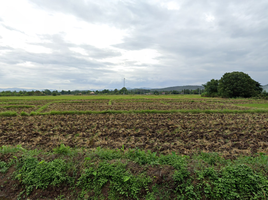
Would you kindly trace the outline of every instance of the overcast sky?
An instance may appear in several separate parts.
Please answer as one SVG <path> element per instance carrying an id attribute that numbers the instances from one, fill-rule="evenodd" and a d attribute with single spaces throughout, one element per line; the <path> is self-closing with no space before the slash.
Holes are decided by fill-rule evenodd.
<path id="1" fill-rule="evenodd" d="M 0 2 L 0 88 L 4 88 L 55 89 L 111 89 L 123 87 L 123 79 L 126 78 L 126 86 L 131 88 L 144 87 L 158 88 L 163 87 L 185 85 L 198 85 L 203 84 L 212 79 L 220 79 L 225 72 L 241 71 L 246 73 L 263 85 L 268 84 L 268 0 L 226 0 L 222 1 L 210 0 L 105 0 L 98 1 L 94 0 L 9 0 Z"/>

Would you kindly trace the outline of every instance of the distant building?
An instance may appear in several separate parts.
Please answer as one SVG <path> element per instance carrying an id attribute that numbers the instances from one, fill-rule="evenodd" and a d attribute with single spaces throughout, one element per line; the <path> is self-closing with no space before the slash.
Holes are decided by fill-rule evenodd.
<path id="1" fill-rule="evenodd" d="M 94 92 L 90 92 L 90 95 L 94 95 L 95 93 Z"/>
<path id="2" fill-rule="evenodd" d="M 162 95 L 165 95 L 165 92 L 162 92 Z"/>

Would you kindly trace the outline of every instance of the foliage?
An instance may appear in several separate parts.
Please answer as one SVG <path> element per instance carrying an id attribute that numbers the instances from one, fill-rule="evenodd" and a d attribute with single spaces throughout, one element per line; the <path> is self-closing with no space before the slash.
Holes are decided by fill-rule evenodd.
<path id="1" fill-rule="evenodd" d="M 104 161 L 99 163 L 97 168 L 91 167 L 87 168 L 78 180 L 77 186 L 82 188 L 84 190 L 94 190 L 95 195 L 100 195 L 102 189 L 109 181 L 110 185 L 109 184 L 110 191 L 110 196 L 116 196 L 121 195 L 138 199 L 138 194 L 141 189 L 146 187 L 151 181 L 150 179 L 142 175 L 135 176 L 126 171 L 126 165 L 120 162 L 112 163 L 112 164 Z"/>
<path id="2" fill-rule="evenodd" d="M 71 155 L 73 152 L 70 148 L 69 146 L 64 146 L 66 145 L 62 144 L 58 147 L 53 149 L 53 152 L 58 154 L 65 155 Z"/>
<path id="3" fill-rule="evenodd" d="M 219 80 L 218 91 L 220 95 L 220 96 L 228 98 L 245 97 L 243 98 L 253 97 L 258 95 L 261 94 L 262 90 L 260 83 L 259 83 L 251 78 L 248 74 L 241 72 L 232 72 L 230 73 L 225 73 L 221 79 Z"/>
<path id="4" fill-rule="evenodd" d="M 0 152 L 1 154 L 14 153 L 21 151 L 21 150 L 24 151 L 24 150 L 21 145 L 16 145 L 18 146 L 13 147 L 15 146 L 4 146 L 0 147 Z"/>
<path id="5" fill-rule="evenodd" d="M 8 165 L 9 164 L 3 161 L 0 161 L 0 173 L 6 173 L 10 166 Z"/>
<path id="6" fill-rule="evenodd" d="M 268 92 L 265 90 L 261 91 L 263 92 L 257 97 L 264 99 L 268 99 Z"/>
<path id="7" fill-rule="evenodd" d="M 48 187 L 48 185 L 52 185 L 55 186 L 61 184 L 71 183 L 74 179 L 66 174 L 69 168 L 69 166 L 65 161 L 60 159 L 56 159 L 50 162 L 47 162 L 43 160 L 40 163 L 37 158 L 31 157 L 27 157 L 20 160 L 22 161 L 18 163 L 17 168 L 20 169 L 16 171 L 14 175 L 16 179 L 20 181 L 21 183 L 25 185 L 25 187 L 27 195 L 31 193 L 34 188 L 39 188 L 44 189 Z"/>
<path id="8" fill-rule="evenodd" d="M 268 192 L 268 181 L 267 177 L 268 171 L 268 156 L 262 153 L 254 157 L 246 156 L 241 156 L 234 160 L 226 160 L 216 153 L 203 153 L 197 154 L 192 157 L 177 155 L 174 153 L 166 155 L 156 155 L 156 153 L 151 151 L 131 150 L 123 152 L 123 146 L 121 150 L 98 149 L 89 154 L 91 158 L 85 157 L 79 160 L 84 169 L 73 177 L 69 175 L 75 164 L 67 157 L 50 161 L 42 159 L 37 159 L 36 156 L 43 157 L 45 156 L 24 150 L 21 158 L 14 157 L 17 162 L 8 162 L 0 161 L 0 173 L 6 173 L 9 168 L 16 163 L 16 170 L 14 173 L 13 178 L 19 181 L 25 189 L 26 195 L 30 195 L 34 188 L 41 189 L 45 189 L 49 186 L 62 186 L 73 187 L 76 191 L 82 188 L 82 192 L 78 194 L 80 198 L 87 198 L 86 194 L 94 194 L 94 198 L 101 199 L 103 190 L 107 186 L 109 199 L 126 199 L 131 198 L 138 199 L 146 197 L 146 199 L 157 199 L 160 194 L 158 190 L 162 192 L 161 198 L 168 199 L 177 194 L 177 199 L 265 199 Z M 140 172 L 133 174 L 133 169 L 129 168 L 128 161 L 134 160 L 144 169 L 153 171 L 158 170 L 167 165 L 172 166 L 174 169 L 164 175 L 170 174 L 173 181 L 168 181 L 158 185 L 151 180 L 158 178 L 152 175 L 148 176 Z M 168 180 L 163 176 L 163 181 Z M 17 151 L 8 151 L 15 153 Z M 148 165 L 154 165 L 149 168 Z"/>
<path id="9" fill-rule="evenodd" d="M 207 83 L 203 85 L 205 88 L 205 94 L 207 94 L 202 96 L 205 96 L 210 97 L 214 97 L 218 96 L 218 88 L 219 80 L 211 79 L 213 80 L 208 81 Z"/>

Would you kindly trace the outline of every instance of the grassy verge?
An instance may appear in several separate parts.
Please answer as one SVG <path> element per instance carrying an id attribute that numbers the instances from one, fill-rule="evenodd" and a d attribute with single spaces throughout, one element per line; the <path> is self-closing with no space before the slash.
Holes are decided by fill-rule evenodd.
<path id="1" fill-rule="evenodd" d="M 0 116 L 8 116 L 6 117 L 13 116 L 17 116 L 18 115 L 17 112 L 9 111 L 5 111 L 7 112 L 0 112 Z"/>
<path id="2" fill-rule="evenodd" d="M 2 108 L 32 108 L 36 106 L 33 105 L 11 105 L 7 106 L 0 106 Z"/>
<path id="3" fill-rule="evenodd" d="M 62 145 L 50 152 L 46 152 L 34 150 L 29 151 L 24 149 L 20 146 L 14 147 L 10 147 L 4 146 L 0 148 L 0 174 L 2 178 L 0 181 L 1 185 L 0 191 L 5 194 L 15 192 L 17 198 L 26 199 L 27 197 L 34 198 L 38 198 L 42 197 L 51 198 L 76 199 L 146 199 L 150 200 L 157 199 L 265 199 L 268 194 L 268 181 L 267 177 L 268 173 L 268 156 L 263 154 L 259 154 L 252 157 L 240 157 L 234 160 L 227 160 L 215 153 L 201 153 L 191 156 L 182 156 L 175 153 L 168 155 L 161 155 L 148 151 L 144 151 L 137 149 L 131 149 L 125 150 L 123 145 L 121 149 L 111 150 L 98 148 L 92 151 L 84 149 L 73 149 L 66 146 Z"/>
<path id="4" fill-rule="evenodd" d="M 36 114 L 43 115 L 58 115 L 85 114 L 104 114 L 108 113 L 112 114 L 125 113 L 125 114 L 132 113 L 191 113 L 195 114 L 202 113 L 229 113 L 233 114 L 240 113 L 268 113 L 268 110 L 264 110 L 263 109 L 259 110 L 131 110 L 127 111 L 121 110 L 116 110 L 96 111 L 54 111 L 43 113 L 38 113 Z"/>
<path id="5" fill-rule="evenodd" d="M 58 103 L 56 102 L 50 102 L 46 104 L 35 111 L 37 113 L 39 113 L 46 109 L 48 106 L 54 103 Z"/>
<path id="6" fill-rule="evenodd" d="M 268 108 L 268 104 L 235 104 L 233 105 L 245 107 L 262 108 Z"/>
<path id="7" fill-rule="evenodd" d="M 21 116 L 46 115 L 65 115 L 94 114 L 121 114 L 146 113 L 190 113 L 194 114 L 205 113 L 209 114 L 212 113 L 233 114 L 242 113 L 240 114 L 247 113 L 268 113 L 268 110 L 263 109 L 247 110 L 196 110 L 131 110 L 127 111 L 121 110 L 116 110 L 96 111 L 53 111 L 40 113 L 51 104 L 56 102 L 51 102 L 43 106 L 36 111 L 37 112 L 32 112 L 29 114 L 25 112 L 21 112 L 20 114 Z M 0 112 L 0 116 L 15 116 L 20 115 L 16 112 L 12 112 L 8 111 L 9 112 Z"/>

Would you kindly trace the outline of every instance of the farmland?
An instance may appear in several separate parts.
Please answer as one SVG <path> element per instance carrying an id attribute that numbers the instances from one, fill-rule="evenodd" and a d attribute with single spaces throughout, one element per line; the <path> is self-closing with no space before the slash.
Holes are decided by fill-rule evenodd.
<path id="1" fill-rule="evenodd" d="M 4 178 L 0 182 L 0 192 L 11 195 L 9 199 L 23 198 L 38 199 L 42 196 L 51 199 L 89 199 L 94 197 L 98 199 L 129 199 L 187 199 L 191 198 L 200 199 L 220 199 L 224 193 L 226 199 L 245 199 L 256 198 L 265 199 L 268 191 L 267 179 L 268 169 L 267 165 L 268 161 L 268 101 L 251 99 L 236 99 L 202 98 L 196 95 L 190 96 L 177 95 L 169 96 L 72 96 L 9 98 L 0 98 L 0 175 Z M 56 162 L 62 162 L 59 166 L 67 166 L 59 169 L 62 179 L 58 177 L 36 181 L 31 174 L 44 172 L 38 171 L 27 171 L 29 162 L 35 169 L 44 170 L 38 163 L 43 163 L 47 168 L 53 165 L 55 170 L 59 168 Z M 246 190 L 243 181 L 239 182 L 242 173 L 248 185 Z M 237 181 L 235 190 L 229 185 L 234 179 Z M 224 177 L 227 185 L 219 182 Z M 114 175 L 118 170 L 122 170 L 115 178 Z M 9 177 L 13 177 L 12 182 L 7 181 Z M 112 173 L 104 176 L 104 171 Z M 86 180 L 92 178 L 92 183 Z M 241 175 L 236 176 L 236 172 Z"/>

